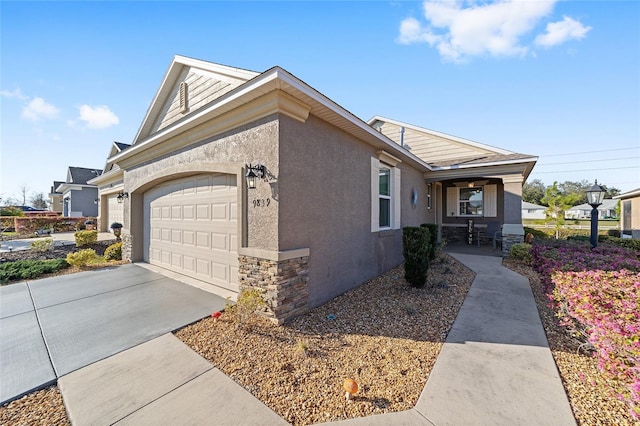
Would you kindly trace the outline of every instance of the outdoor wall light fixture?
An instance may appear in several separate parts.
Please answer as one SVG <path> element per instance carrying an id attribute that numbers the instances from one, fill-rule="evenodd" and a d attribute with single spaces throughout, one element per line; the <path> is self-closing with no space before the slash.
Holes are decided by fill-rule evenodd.
<path id="1" fill-rule="evenodd" d="M 591 218 L 591 226 L 590 241 L 593 249 L 597 247 L 598 233 L 598 212 L 597 207 L 601 205 L 604 198 L 606 194 L 606 188 L 597 184 L 597 179 L 593 186 L 585 191 L 587 196 L 588 204 L 592 207 Z"/>
<path id="2" fill-rule="evenodd" d="M 119 192 L 117 196 L 117 202 L 119 203 L 123 203 L 125 199 L 128 199 L 129 197 L 129 196 L 128 192 Z"/>
<path id="3" fill-rule="evenodd" d="M 94 200 L 94 204 L 96 204 L 97 205 L 99 201 L 97 198 Z"/>
<path id="4" fill-rule="evenodd" d="M 249 165 L 245 165 L 247 170 L 246 175 L 247 188 L 252 189 L 256 189 L 256 178 L 263 178 L 265 174 L 265 166 L 260 164 L 253 166 L 250 163 Z"/>

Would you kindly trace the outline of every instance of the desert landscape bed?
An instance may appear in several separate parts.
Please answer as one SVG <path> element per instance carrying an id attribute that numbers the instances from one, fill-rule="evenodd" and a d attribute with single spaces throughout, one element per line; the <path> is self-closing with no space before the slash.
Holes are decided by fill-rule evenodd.
<path id="1" fill-rule="evenodd" d="M 416 403 L 474 277 L 474 273 L 449 256 L 432 264 L 427 287 L 420 289 L 411 288 L 403 278 L 402 265 L 281 327 L 257 316 L 240 326 L 226 313 L 218 319 L 208 318 L 177 331 L 175 335 L 295 426 L 410 409 Z M 578 351 L 579 343 L 563 328 L 558 326 L 553 310 L 549 308 L 537 274 L 528 266 L 512 260 L 505 260 L 503 265 L 529 278 L 546 334 L 578 425 L 633 424 L 626 405 L 612 396 L 608 387 L 602 383 L 593 356 Z M 0 407 L 0 424 L 32 425 L 69 424 L 62 398 L 55 385 Z M 361 387 L 351 402 L 345 400 L 342 383 L 345 378 L 354 378 Z"/>

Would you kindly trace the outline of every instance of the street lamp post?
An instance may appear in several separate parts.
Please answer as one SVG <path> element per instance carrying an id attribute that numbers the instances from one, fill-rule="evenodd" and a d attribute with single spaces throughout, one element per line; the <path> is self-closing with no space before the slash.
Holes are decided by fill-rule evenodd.
<path id="1" fill-rule="evenodd" d="M 601 205 L 603 200 L 606 193 L 606 189 L 598 184 L 596 180 L 593 186 L 589 188 L 586 192 L 588 203 L 592 207 L 591 218 L 591 230 L 590 241 L 593 248 L 597 247 L 598 233 L 598 212 L 597 207 Z"/>

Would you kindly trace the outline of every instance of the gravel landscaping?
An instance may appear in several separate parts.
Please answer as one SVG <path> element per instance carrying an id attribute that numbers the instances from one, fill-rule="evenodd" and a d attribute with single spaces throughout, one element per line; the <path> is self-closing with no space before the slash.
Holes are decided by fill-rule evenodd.
<path id="1" fill-rule="evenodd" d="M 0 424 L 5 425 L 25 426 L 46 425 L 50 426 L 54 425 L 59 426 L 70 425 L 64 405 L 62 397 L 56 385 L 51 387 L 29 394 L 4 406 L 0 407 Z"/>
<path id="2" fill-rule="evenodd" d="M 528 266 L 516 261 L 506 260 L 502 263 L 507 267 L 524 276 L 528 277 L 533 291 L 538 309 L 547 337 L 551 351 L 559 371 L 576 420 L 581 425 L 626 425 L 639 424 L 630 417 L 628 406 L 611 395 L 611 388 L 602 382 L 602 377 L 597 369 L 597 359 L 590 354 L 586 354 L 580 346 L 580 342 L 571 336 L 567 329 L 559 326 L 553 310 L 548 305 L 549 300 L 543 292 L 541 283 L 536 272 Z"/>
<path id="3" fill-rule="evenodd" d="M 436 261 L 429 271 L 428 285 L 422 289 L 411 288 L 404 279 L 401 266 L 282 326 L 278 326 L 263 318 L 255 318 L 239 327 L 226 312 L 218 319 L 208 318 L 178 331 L 176 336 L 248 390 L 286 420 L 296 426 L 412 409 L 416 403 L 474 277 L 474 273 L 451 257 L 444 254 L 442 262 Z M 349 402 L 341 385 L 348 377 L 358 382 L 359 390 Z"/>

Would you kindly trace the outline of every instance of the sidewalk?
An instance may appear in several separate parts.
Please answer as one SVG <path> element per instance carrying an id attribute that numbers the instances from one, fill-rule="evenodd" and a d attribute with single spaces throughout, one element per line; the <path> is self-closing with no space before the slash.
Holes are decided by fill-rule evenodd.
<path id="1" fill-rule="evenodd" d="M 345 425 L 576 425 L 571 409 L 550 351 L 527 279 L 501 266 L 501 258 L 451 253 L 454 257 L 476 272 L 476 277 L 438 358 L 424 390 L 415 407 L 407 411 L 347 420 L 331 423 Z M 171 335 L 171 333 L 60 378 L 59 384 L 71 421 L 76 424 L 287 424 L 281 418 L 236 383 Z"/>
<path id="2" fill-rule="evenodd" d="M 0 253 L 26 250 L 30 249 L 31 243 L 35 241 L 43 240 L 47 238 L 53 238 L 55 246 L 65 246 L 75 244 L 75 239 L 74 232 L 64 232 L 62 233 L 53 233 L 43 237 L 19 239 L 3 241 L 0 244 Z M 98 232 L 98 241 L 116 240 L 116 238 L 112 233 L 106 232 Z"/>

